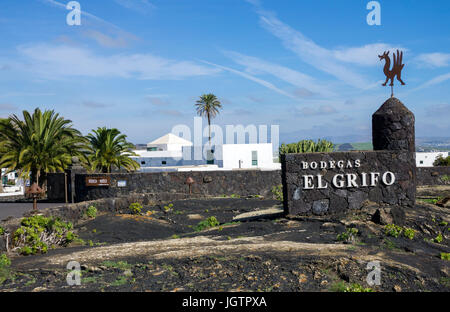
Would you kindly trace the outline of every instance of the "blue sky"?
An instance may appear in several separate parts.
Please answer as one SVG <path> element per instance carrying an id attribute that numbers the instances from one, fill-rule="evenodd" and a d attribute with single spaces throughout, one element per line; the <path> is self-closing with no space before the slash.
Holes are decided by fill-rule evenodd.
<path id="1" fill-rule="evenodd" d="M 66 22 L 68 0 L 2 0 L 0 6 L 0 117 L 36 108 L 55 110 L 73 121 L 75 126 L 85 134 L 99 126 L 117 127 L 135 143 L 145 143 L 168 132 L 177 124 L 193 125 L 195 99 L 203 93 L 215 93 L 223 103 L 223 112 L 213 121 L 219 125 L 235 124 L 280 125 L 281 142 L 307 138 L 333 137 L 336 142 L 347 137 L 370 140 L 372 114 L 390 96 L 390 88 L 380 86 L 384 81 L 383 64 L 376 56 L 387 50 L 402 48 L 406 65 L 401 75 L 407 86 L 395 86 L 395 94 L 416 116 L 416 133 L 417 137 L 450 136 L 450 2 L 446 0 L 422 1 L 381 1 L 381 26 L 369 26 L 366 21 L 368 0 L 337 1 L 333 0 L 270 1 L 266 0 L 80 0 L 82 14 L 80 26 L 69 26 Z"/>

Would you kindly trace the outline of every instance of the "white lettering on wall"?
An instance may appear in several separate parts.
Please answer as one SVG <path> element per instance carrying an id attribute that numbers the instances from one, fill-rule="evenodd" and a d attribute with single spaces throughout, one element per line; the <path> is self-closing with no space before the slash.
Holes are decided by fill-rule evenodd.
<path id="1" fill-rule="evenodd" d="M 304 180 L 304 189 L 314 189 L 313 180 L 314 176 L 312 175 L 305 175 L 303 176 Z"/>
<path id="2" fill-rule="evenodd" d="M 330 183 L 336 188 L 349 188 L 370 187 L 374 187 L 381 183 L 387 186 L 393 185 L 396 180 L 395 174 L 389 171 L 383 173 L 377 172 L 372 172 L 368 173 L 364 172 L 358 173 L 340 173 L 333 176 Z M 314 161 L 310 162 L 302 161 L 300 165 L 302 170 L 313 170 L 318 169 L 322 170 L 331 169 L 340 169 L 341 172 L 342 169 L 361 168 L 361 161 L 357 159 L 355 160 L 344 160 Z M 303 175 L 303 183 L 304 189 L 324 189 L 328 188 L 328 184 L 321 174 L 315 175 Z"/>
<path id="3" fill-rule="evenodd" d="M 389 186 L 393 184 L 395 181 L 395 177 L 394 173 L 387 171 L 389 172 L 385 172 L 382 177 L 382 181 L 385 185 Z M 389 177 L 389 183 L 388 180 L 388 175 Z"/>
<path id="4" fill-rule="evenodd" d="M 371 172 L 373 173 L 370 173 L 370 182 L 371 180 L 370 186 L 376 186 L 376 185 L 378 181 L 378 179 L 380 175 L 380 173 L 375 172 Z"/>
<path id="5" fill-rule="evenodd" d="M 332 180 L 332 184 L 337 188 L 343 188 L 344 186 L 343 174 L 338 174 L 334 176 Z M 338 179 L 338 178 L 340 178 L 339 182 Z"/>

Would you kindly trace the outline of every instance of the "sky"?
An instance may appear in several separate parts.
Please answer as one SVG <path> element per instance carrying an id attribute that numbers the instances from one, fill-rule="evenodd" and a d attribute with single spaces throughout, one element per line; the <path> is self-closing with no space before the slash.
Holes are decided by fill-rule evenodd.
<path id="1" fill-rule="evenodd" d="M 146 143 L 171 131 L 175 125 L 185 124 L 193 129 L 196 101 L 201 94 L 214 93 L 223 104 L 223 110 L 212 122 L 218 125 L 279 125 L 280 141 L 288 143 L 302 139 L 330 138 L 336 143 L 370 141 L 371 131 L 371 116 L 390 95 L 390 86 L 384 86 L 383 62 L 377 57 L 385 51 L 403 50 L 405 66 L 402 73 L 405 87 L 395 81 L 394 94 L 416 115 L 416 137 L 450 137 L 450 0 L 421 1 L 411 0 L 380 1 L 380 25 L 368 25 L 367 16 L 373 9 L 367 9 L 368 0 L 298 0 L 294 1 L 236 0 L 78 0 L 81 7 L 81 25 L 67 25 L 67 0 L 1 0 L 0 8 L 0 118 L 15 114 L 21 115 L 23 110 L 52 109 L 73 122 L 74 126 L 85 134 L 98 127 L 114 127 L 126 134 L 132 143 Z"/>

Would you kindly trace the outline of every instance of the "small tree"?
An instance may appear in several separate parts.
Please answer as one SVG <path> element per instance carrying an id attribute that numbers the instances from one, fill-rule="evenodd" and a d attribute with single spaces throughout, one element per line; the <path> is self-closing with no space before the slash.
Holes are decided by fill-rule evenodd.
<path id="1" fill-rule="evenodd" d="M 279 152 L 280 156 L 284 154 L 291 153 L 303 153 L 326 152 L 332 152 L 334 148 L 334 144 L 329 141 L 320 139 L 316 142 L 309 140 L 302 140 L 296 143 L 286 144 L 282 143 Z"/>
<path id="2" fill-rule="evenodd" d="M 122 134 L 119 130 L 114 128 L 110 129 L 100 127 L 96 130 L 93 130 L 87 137 L 90 143 L 88 159 L 91 165 L 91 170 L 98 170 L 104 173 L 109 173 L 112 171 L 112 167 L 115 166 L 119 169 L 122 167 L 128 171 L 132 171 L 137 169 L 141 166 L 129 156 L 136 156 L 136 154 L 130 150 L 135 146 L 126 140 L 126 135 Z"/>
<path id="3" fill-rule="evenodd" d="M 441 153 L 436 159 L 433 164 L 433 166 L 450 166 L 450 156 L 448 156 L 445 158 L 444 158 Z"/>
<path id="4" fill-rule="evenodd" d="M 47 110 L 43 112 L 37 107 L 32 114 L 25 110 L 23 112 L 23 120 L 14 115 L 0 121 L 0 168 L 8 168 L 7 172 L 18 171 L 21 178 L 26 179 L 31 175 L 31 183 L 35 182 L 42 186 L 46 173 L 53 172 L 63 172 L 71 163 L 72 156 L 77 156 L 82 160 L 85 156 L 86 140 L 79 131 L 73 128 L 71 120 L 66 119 L 62 117 L 53 110 Z"/>
<path id="5" fill-rule="evenodd" d="M 200 116 L 206 116 L 208 122 L 209 134 L 209 142 L 211 145 L 211 127 L 210 129 L 211 119 L 214 118 L 219 112 L 219 111 L 222 107 L 221 103 L 220 102 L 214 94 L 205 94 L 201 96 L 200 96 L 195 105 L 196 106 L 197 114 Z"/>

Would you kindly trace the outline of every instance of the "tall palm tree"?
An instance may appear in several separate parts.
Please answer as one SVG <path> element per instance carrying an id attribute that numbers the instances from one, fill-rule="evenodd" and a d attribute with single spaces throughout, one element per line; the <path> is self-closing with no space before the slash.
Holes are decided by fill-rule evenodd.
<path id="1" fill-rule="evenodd" d="M 52 110 L 47 110 L 43 112 L 37 107 L 32 114 L 25 110 L 23 112 L 23 120 L 14 115 L 0 121 L 0 167 L 4 168 L 8 168 L 8 173 L 15 170 L 20 173 L 20 177 L 26 179 L 31 175 L 31 181 L 42 185 L 44 181 L 40 178 L 47 173 L 52 172 L 63 172 L 71 163 L 73 156 L 78 156 L 81 160 L 85 159 L 86 140 L 79 131 L 73 128 L 71 120 L 65 119 Z"/>
<path id="2" fill-rule="evenodd" d="M 137 155 L 130 150 L 135 146 L 131 143 L 126 141 L 126 135 L 121 134 L 119 130 L 114 128 L 108 129 L 105 127 L 100 127 L 96 130 L 93 130 L 87 137 L 90 143 L 90 149 L 89 160 L 92 170 L 98 170 L 104 173 L 110 173 L 113 165 L 120 169 L 122 167 L 129 171 L 137 170 L 140 166 L 137 162 L 129 157 Z"/>
<path id="3" fill-rule="evenodd" d="M 214 94 L 205 94 L 201 96 L 200 97 L 198 101 L 197 99 L 195 106 L 196 106 L 197 114 L 200 116 L 206 116 L 208 121 L 209 135 L 209 144 L 211 144 L 211 129 L 210 127 L 211 123 L 211 119 L 215 118 L 222 106 L 220 102 Z"/>

